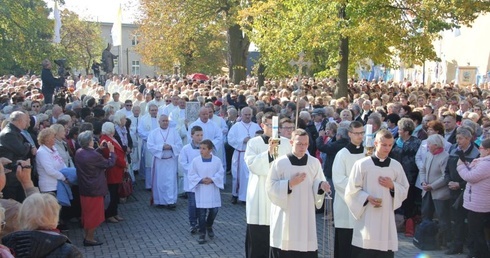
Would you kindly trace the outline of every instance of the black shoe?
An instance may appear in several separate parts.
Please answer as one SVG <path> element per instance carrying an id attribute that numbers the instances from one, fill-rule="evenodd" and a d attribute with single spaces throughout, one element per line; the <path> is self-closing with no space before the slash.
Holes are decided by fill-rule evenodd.
<path id="1" fill-rule="evenodd" d="M 181 193 L 183 194 L 179 194 L 178 197 L 180 198 L 187 199 L 188 197 L 187 198 L 187 193 Z"/>
<path id="2" fill-rule="evenodd" d="M 209 238 L 214 238 L 215 235 L 213 230 L 212 227 L 207 227 L 207 231 Z"/>
<path id="3" fill-rule="evenodd" d="M 169 204 L 167 207 L 167 208 L 172 210 L 176 208 L 176 204 Z"/>
<path id="4" fill-rule="evenodd" d="M 236 196 L 232 196 L 231 201 L 232 204 L 237 204 L 238 200 L 238 197 Z"/>
<path id="5" fill-rule="evenodd" d="M 199 244 L 204 244 L 206 242 L 205 237 L 205 235 L 200 235 L 198 241 Z"/>
<path id="6" fill-rule="evenodd" d="M 463 252 L 462 248 L 451 248 L 444 253 L 447 255 L 462 254 Z"/>
<path id="7" fill-rule="evenodd" d="M 89 241 L 85 239 L 84 238 L 83 245 L 86 246 L 98 246 L 103 244 L 103 242 L 99 241 Z"/>
<path id="8" fill-rule="evenodd" d="M 133 171 L 134 175 L 138 175 L 139 174 L 139 170 L 135 170 Z"/>
<path id="9" fill-rule="evenodd" d="M 190 229 L 190 233 L 192 234 L 196 234 L 198 231 L 198 227 L 196 226 L 191 226 Z"/>

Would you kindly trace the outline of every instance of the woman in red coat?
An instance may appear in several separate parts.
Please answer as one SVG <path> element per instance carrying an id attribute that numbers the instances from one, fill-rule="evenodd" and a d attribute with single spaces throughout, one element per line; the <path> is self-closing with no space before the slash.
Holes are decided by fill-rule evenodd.
<path id="1" fill-rule="evenodd" d="M 123 180 L 123 176 L 125 169 L 127 165 L 125 152 L 122 147 L 117 141 L 114 137 L 115 129 L 113 122 L 105 122 L 102 126 L 102 130 L 100 140 L 100 142 L 106 141 L 112 143 L 114 147 L 114 152 L 116 156 L 116 164 L 112 167 L 107 169 L 106 173 L 108 188 L 110 195 L 110 202 L 108 207 L 105 212 L 105 217 L 108 222 L 113 223 L 117 223 L 124 219 L 118 215 L 118 211 L 119 197 L 118 190 Z M 107 148 L 104 148 L 103 156 L 107 158 L 109 155 Z"/>

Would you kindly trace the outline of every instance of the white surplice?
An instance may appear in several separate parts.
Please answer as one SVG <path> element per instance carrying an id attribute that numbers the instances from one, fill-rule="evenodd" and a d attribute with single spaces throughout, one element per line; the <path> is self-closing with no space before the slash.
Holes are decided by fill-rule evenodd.
<path id="1" fill-rule="evenodd" d="M 147 144 L 148 150 L 153 156 L 153 160 L 151 172 L 152 174 L 152 191 L 154 204 L 161 205 L 175 204 L 177 200 L 177 178 L 178 156 L 182 148 L 182 144 L 181 139 L 175 129 L 168 128 L 166 129 L 157 128 L 150 133 L 148 137 Z M 172 149 L 170 150 L 162 150 L 165 144 L 171 145 Z"/>
<path id="2" fill-rule="evenodd" d="M 138 128 L 138 134 L 142 141 L 141 148 L 140 171 L 140 173 L 143 172 L 145 177 L 145 188 L 150 190 L 152 181 L 151 174 L 151 169 L 153 158 L 147 147 L 147 140 L 148 136 L 153 129 L 159 128 L 158 118 L 152 118 L 148 112 L 146 115 L 142 116 L 139 121 Z"/>
<path id="3" fill-rule="evenodd" d="M 398 242 L 394 211 L 401 206 L 402 202 L 406 199 L 409 186 L 408 180 L 400 163 L 394 159 L 388 158 L 383 162 L 386 165 L 380 166 L 375 165 L 373 157 L 366 157 L 354 163 L 345 192 L 345 199 L 350 211 L 355 219 L 353 231 L 352 245 L 365 249 L 372 249 L 382 251 L 398 251 Z M 391 178 L 394 184 L 394 195 L 392 197 L 389 189 L 379 184 L 379 176 Z M 365 204 L 369 195 L 382 199 L 382 207 L 375 207 L 369 203 Z"/>
<path id="4" fill-rule="evenodd" d="M 354 217 L 350 212 L 344 199 L 345 191 L 352 169 L 354 162 L 363 158 L 365 158 L 365 153 L 360 153 L 354 154 L 350 152 L 347 148 L 342 148 L 336 155 L 332 167 L 332 179 L 336 193 L 335 193 L 333 205 L 333 209 L 335 225 L 336 228 L 343 228 L 352 229 L 354 225 Z"/>
<path id="5" fill-rule="evenodd" d="M 233 125 L 230 129 L 227 136 L 228 144 L 234 148 L 234 152 L 232 158 L 232 196 L 238 196 L 238 200 L 242 201 L 246 201 L 247 189 L 249 174 L 249 170 L 244 160 L 245 152 L 247 148 L 247 144 L 243 142 L 245 138 L 250 137 L 251 139 L 255 136 L 255 132 L 261 129 L 259 125 L 253 122 L 248 123 L 238 122 Z"/>
<path id="6" fill-rule="evenodd" d="M 217 157 L 213 155 L 210 162 L 204 162 L 201 156 L 194 158 L 188 173 L 189 179 L 189 187 L 195 192 L 196 204 L 196 208 L 212 208 L 221 207 L 220 189 L 224 189 L 223 179 L 224 171 L 221 160 Z M 213 183 L 206 185 L 199 182 L 206 177 L 210 177 Z"/>
<path id="7" fill-rule="evenodd" d="M 266 181 L 266 190 L 271 201 L 270 242 L 271 247 L 275 247 L 284 251 L 295 251 L 308 252 L 318 250 L 317 238 L 315 208 L 321 208 L 324 198 L 324 194 L 318 194 L 318 190 L 322 181 L 326 181 L 320 162 L 314 157 L 307 154 L 307 161 L 306 165 L 300 166 L 292 165 L 290 158 L 291 153 L 278 158 L 273 164 Z M 306 172 L 306 177 L 303 182 L 293 187 L 291 193 L 288 192 L 288 182 L 295 174 Z"/>
<path id="8" fill-rule="evenodd" d="M 268 141 L 268 138 L 262 135 L 253 138 L 248 141 L 244 157 L 244 160 L 250 173 L 248 179 L 246 199 L 246 214 L 247 224 L 262 225 L 270 225 L 270 215 L 271 203 L 267 194 L 265 186 L 267 177 L 272 163 L 269 163 Z M 291 145 L 288 139 L 281 137 L 278 152 L 278 157 L 291 153 Z"/>
<path id="9" fill-rule="evenodd" d="M 189 181 L 188 172 L 191 166 L 193 159 L 201 155 L 200 154 L 199 146 L 195 146 L 198 148 L 194 148 L 191 144 L 186 144 L 182 149 L 180 153 L 178 158 L 179 164 L 179 166 L 183 174 L 183 191 L 186 192 L 191 192 L 191 190 L 189 186 Z"/>

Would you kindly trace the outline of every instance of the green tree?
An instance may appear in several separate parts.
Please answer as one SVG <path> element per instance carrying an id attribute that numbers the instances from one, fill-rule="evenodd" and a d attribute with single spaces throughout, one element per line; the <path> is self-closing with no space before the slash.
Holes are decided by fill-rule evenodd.
<path id="1" fill-rule="evenodd" d="M 66 58 L 69 66 L 74 69 L 83 69 L 87 73 L 89 73 L 91 66 L 93 60 L 99 60 L 104 47 L 104 41 L 101 35 L 101 30 L 98 23 L 81 20 L 79 16 L 74 12 L 73 12 L 66 9 L 61 12 L 61 17 L 62 27 L 60 32 L 61 40 L 60 44 L 56 44 L 57 54 L 57 58 Z"/>
<path id="2" fill-rule="evenodd" d="M 486 0 L 426 0 L 422 1 L 418 0 L 336 0 L 328 1 L 314 0 L 306 1 L 284 0 L 270 0 L 266 1 L 254 1 L 250 7 L 241 11 L 242 23 L 251 39 L 261 51 L 261 61 L 266 67 L 266 74 L 270 76 L 282 76 L 294 74 L 293 68 L 287 62 L 303 50 L 306 54 L 306 58 L 314 62 L 313 73 L 318 76 L 339 76 L 339 84 L 336 91 L 336 97 L 347 96 L 347 75 L 354 72 L 355 68 L 369 60 L 387 67 L 396 68 L 399 64 L 393 61 L 395 57 L 410 65 L 421 65 L 424 61 L 438 59 L 431 42 L 440 37 L 440 31 L 458 28 L 463 25 L 470 25 L 479 15 L 490 10 L 490 2 Z"/>
<path id="3" fill-rule="evenodd" d="M 141 40 L 137 47 L 137 51 L 142 55 L 144 61 L 168 71 L 178 61 L 181 65 L 182 72 L 191 72 L 219 73 L 222 66 L 226 64 L 229 68 L 230 77 L 235 83 L 245 79 L 246 71 L 246 62 L 250 41 L 242 32 L 241 27 L 236 23 L 237 11 L 241 8 L 239 1 L 226 0 L 222 1 L 178 0 L 141 0 L 141 8 L 144 14 L 139 22 L 138 34 Z"/>
<path id="4" fill-rule="evenodd" d="M 0 56 L 0 74 L 7 74 L 12 73 L 18 75 L 30 71 L 40 72 L 41 68 L 41 61 L 45 58 L 50 58 L 53 52 L 52 42 L 54 22 L 48 18 L 50 11 L 46 4 L 43 0 L 0 0 L 0 48 L 3 52 Z"/>

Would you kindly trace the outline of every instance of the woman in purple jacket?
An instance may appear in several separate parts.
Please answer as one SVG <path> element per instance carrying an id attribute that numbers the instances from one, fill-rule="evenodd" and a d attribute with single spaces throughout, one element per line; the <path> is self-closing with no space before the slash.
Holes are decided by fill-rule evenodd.
<path id="1" fill-rule="evenodd" d="M 101 149 L 94 149 L 93 133 L 90 131 L 86 131 L 79 134 L 78 139 L 81 148 L 75 153 L 75 163 L 77 171 L 82 212 L 82 223 L 85 231 L 84 246 L 96 246 L 103 243 L 94 239 L 95 229 L 105 220 L 104 211 L 104 197 L 108 192 L 107 182 L 105 172 L 106 169 L 114 166 L 115 162 L 114 146 L 109 142 L 101 141 L 101 148 L 109 148 L 109 159 L 103 157 Z"/>
<path id="2" fill-rule="evenodd" d="M 488 200 L 488 196 L 490 196 L 490 139 L 486 139 L 481 144 L 479 149 L 480 153 L 480 158 L 473 160 L 470 165 L 459 159 L 457 169 L 459 174 L 467 183 L 464 194 L 463 207 L 468 210 L 468 215 L 467 215 L 470 240 L 473 244 L 470 250 L 470 255 L 467 257 L 490 257 L 490 252 L 487 245 L 484 232 L 485 224 L 490 218 L 490 203 Z"/>

